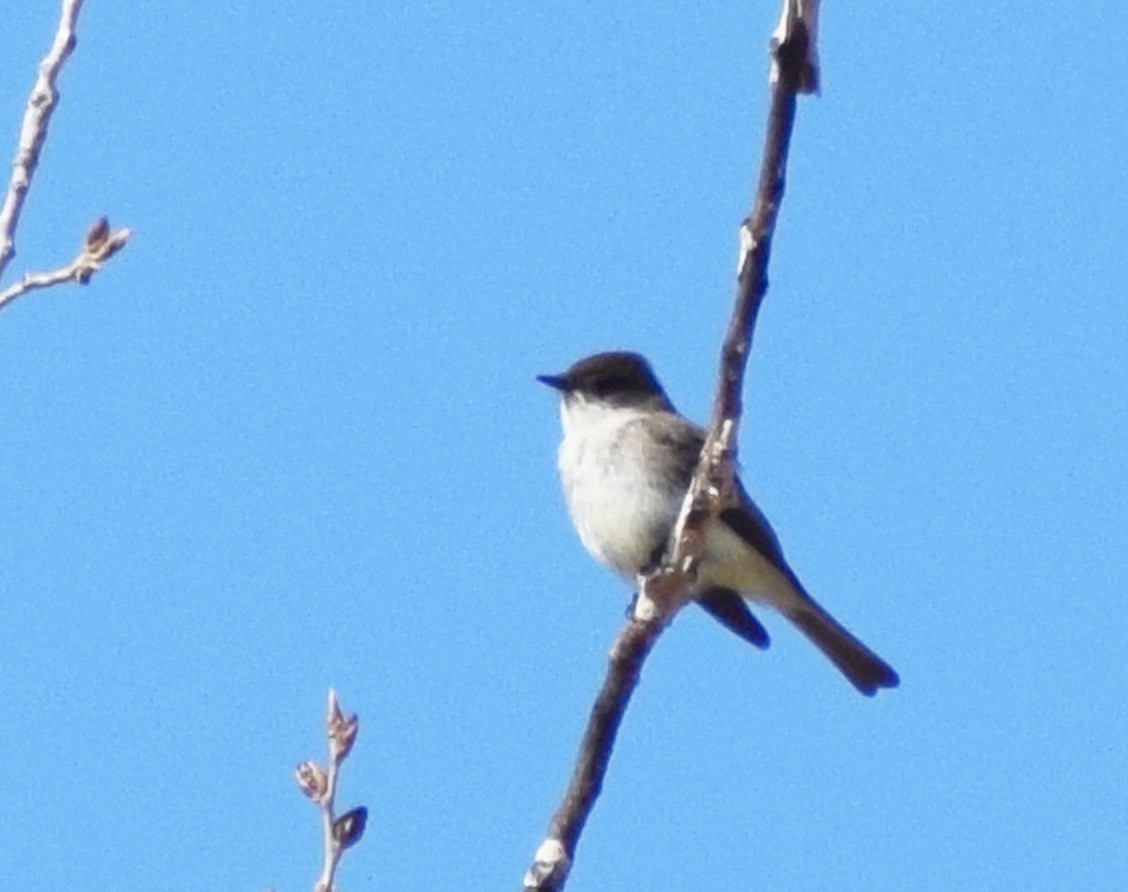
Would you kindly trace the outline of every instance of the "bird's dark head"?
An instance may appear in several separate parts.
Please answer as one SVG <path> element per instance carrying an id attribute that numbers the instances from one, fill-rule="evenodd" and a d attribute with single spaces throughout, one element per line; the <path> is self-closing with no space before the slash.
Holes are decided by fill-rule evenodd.
<path id="1" fill-rule="evenodd" d="M 637 408 L 670 409 L 670 402 L 647 360 L 639 354 L 625 351 L 615 351 L 596 354 L 582 359 L 575 363 L 562 374 L 538 376 L 537 380 L 561 392 L 566 402 L 578 399 L 590 403 L 597 403 L 613 408 Z"/>

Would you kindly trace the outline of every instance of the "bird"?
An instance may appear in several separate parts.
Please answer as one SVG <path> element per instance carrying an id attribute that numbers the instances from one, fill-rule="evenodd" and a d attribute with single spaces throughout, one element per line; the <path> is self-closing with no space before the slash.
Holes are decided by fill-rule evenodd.
<path id="1" fill-rule="evenodd" d="M 537 375 L 537 380 L 559 392 L 562 435 L 557 464 L 565 501 L 573 524 L 584 547 L 594 559 L 631 582 L 659 567 L 705 441 L 705 431 L 678 413 L 644 355 L 613 350 L 582 358 L 560 374 Z M 706 531 L 702 557 L 690 593 L 693 600 L 717 621 L 758 649 L 768 648 L 769 635 L 749 606 L 749 602 L 776 610 L 818 648 L 859 692 L 867 696 L 900 683 L 896 671 L 837 621 L 808 593 L 786 560 L 776 533 L 737 477 L 731 492 Z"/>

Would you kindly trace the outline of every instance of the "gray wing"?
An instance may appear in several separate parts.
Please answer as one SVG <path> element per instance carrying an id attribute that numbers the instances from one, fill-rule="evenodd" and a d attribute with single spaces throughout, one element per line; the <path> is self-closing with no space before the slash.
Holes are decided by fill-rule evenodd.
<path id="1" fill-rule="evenodd" d="M 721 521 L 765 557 L 801 589 L 785 560 L 777 536 L 764 515 L 751 498 L 738 478 L 735 482 L 736 490 L 736 504 L 722 510 L 719 515 Z M 676 464 L 679 471 L 677 483 L 678 488 L 683 494 L 688 487 L 705 441 L 704 431 L 697 426 L 687 423 L 683 425 L 656 424 L 652 426 L 653 437 L 663 448 L 672 452 L 677 458 Z"/>
<path id="2" fill-rule="evenodd" d="M 802 587 L 785 560 L 778 538 L 766 517 L 747 493 L 739 478 L 736 485 L 737 504 L 722 510 L 719 516 L 723 523 L 766 558 L 791 581 L 802 592 Z"/>
<path id="3" fill-rule="evenodd" d="M 746 600 L 737 592 L 723 588 L 714 588 L 695 594 L 695 601 L 711 616 L 739 637 L 758 648 L 767 648 L 770 642 L 768 633 L 752 612 Z M 684 494 L 688 487 L 705 441 L 704 431 L 678 417 L 679 424 L 660 423 L 651 425 L 651 432 L 659 446 L 668 451 L 676 458 L 673 464 L 677 469 L 676 479 L 672 480 L 677 492 Z M 753 504 L 752 508 L 767 536 L 760 536 L 751 544 L 759 550 L 769 549 L 773 562 L 783 560 L 778 544 L 766 521 Z M 653 563 L 656 567 L 663 560 L 668 530 L 653 558 Z M 751 504 L 738 480 L 737 485 L 742 499 Z M 729 509 L 720 514 L 722 521 L 732 524 L 724 518 Z M 743 538 L 747 538 L 743 531 L 733 528 Z"/>

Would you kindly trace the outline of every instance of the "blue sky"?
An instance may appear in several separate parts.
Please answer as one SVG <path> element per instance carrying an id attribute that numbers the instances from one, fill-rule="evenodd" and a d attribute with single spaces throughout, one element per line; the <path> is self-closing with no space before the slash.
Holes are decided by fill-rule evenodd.
<path id="1" fill-rule="evenodd" d="M 0 641 L 1 887 L 307 890 L 317 874 L 318 823 L 290 779 L 298 760 L 322 756 L 321 711 L 330 684 L 363 722 L 341 795 L 370 809 L 367 838 L 344 862 L 342 889 L 400 889 L 428 880 L 469 890 L 516 888 L 560 795 L 629 592 L 586 557 L 568 525 L 553 468 L 559 427 L 553 396 L 533 380 L 597 349 L 628 347 L 648 353 L 683 412 L 705 419 L 731 299 L 737 228 L 751 193 L 766 103 L 764 42 L 778 12 L 772 4 L 410 4 L 140 4 L 90 0 L 8 277 L 68 261 L 88 222 L 105 212 L 135 239 L 90 286 L 36 294 L 0 315 Z M 1076 16 L 1046 2 L 1011 8 L 827 3 L 822 14 L 823 97 L 801 103 L 783 212 L 749 374 L 740 452 L 747 480 L 809 590 L 901 672 L 903 687 L 866 701 L 790 628 L 768 616 L 773 648 L 757 653 L 695 613 L 678 618 L 647 665 L 568 889 L 891 890 L 1122 888 L 1128 869 L 1128 725 L 1124 572 L 1128 492 L 1126 59 L 1108 40 L 1125 22 L 1123 7 L 1105 0 Z M 56 4 L 6 4 L 0 59 L 0 134 L 10 153 L 35 68 L 54 34 Z"/>

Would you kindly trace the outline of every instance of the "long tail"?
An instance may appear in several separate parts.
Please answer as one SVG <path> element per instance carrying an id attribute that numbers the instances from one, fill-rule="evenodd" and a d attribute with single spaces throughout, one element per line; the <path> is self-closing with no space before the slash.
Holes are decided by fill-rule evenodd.
<path id="1" fill-rule="evenodd" d="M 899 683 L 899 677 L 895 670 L 850 633 L 816 602 L 808 597 L 801 605 L 788 610 L 785 614 L 806 637 L 822 651 L 860 692 L 867 696 L 873 696 L 878 689 L 896 687 Z"/>
<path id="2" fill-rule="evenodd" d="M 720 513 L 721 522 L 711 534 L 707 544 L 714 553 L 712 586 L 745 591 L 752 600 L 767 604 L 780 612 L 825 654 L 861 693 L 871 697 L 881 688 L 895 687 L 900 683 L 897 673 L 842 626 L 809 595 L 787 563 L 777 538 L 764 515 L 741 488 L 737 503 Z M 728 627 L 749 640 L 755 641 L 742 631 L 743 625 L 722 596 L 721 601 L 702 601 L 702 605 Z M 762 646 L 767 644 L 765 632 Z"/>

